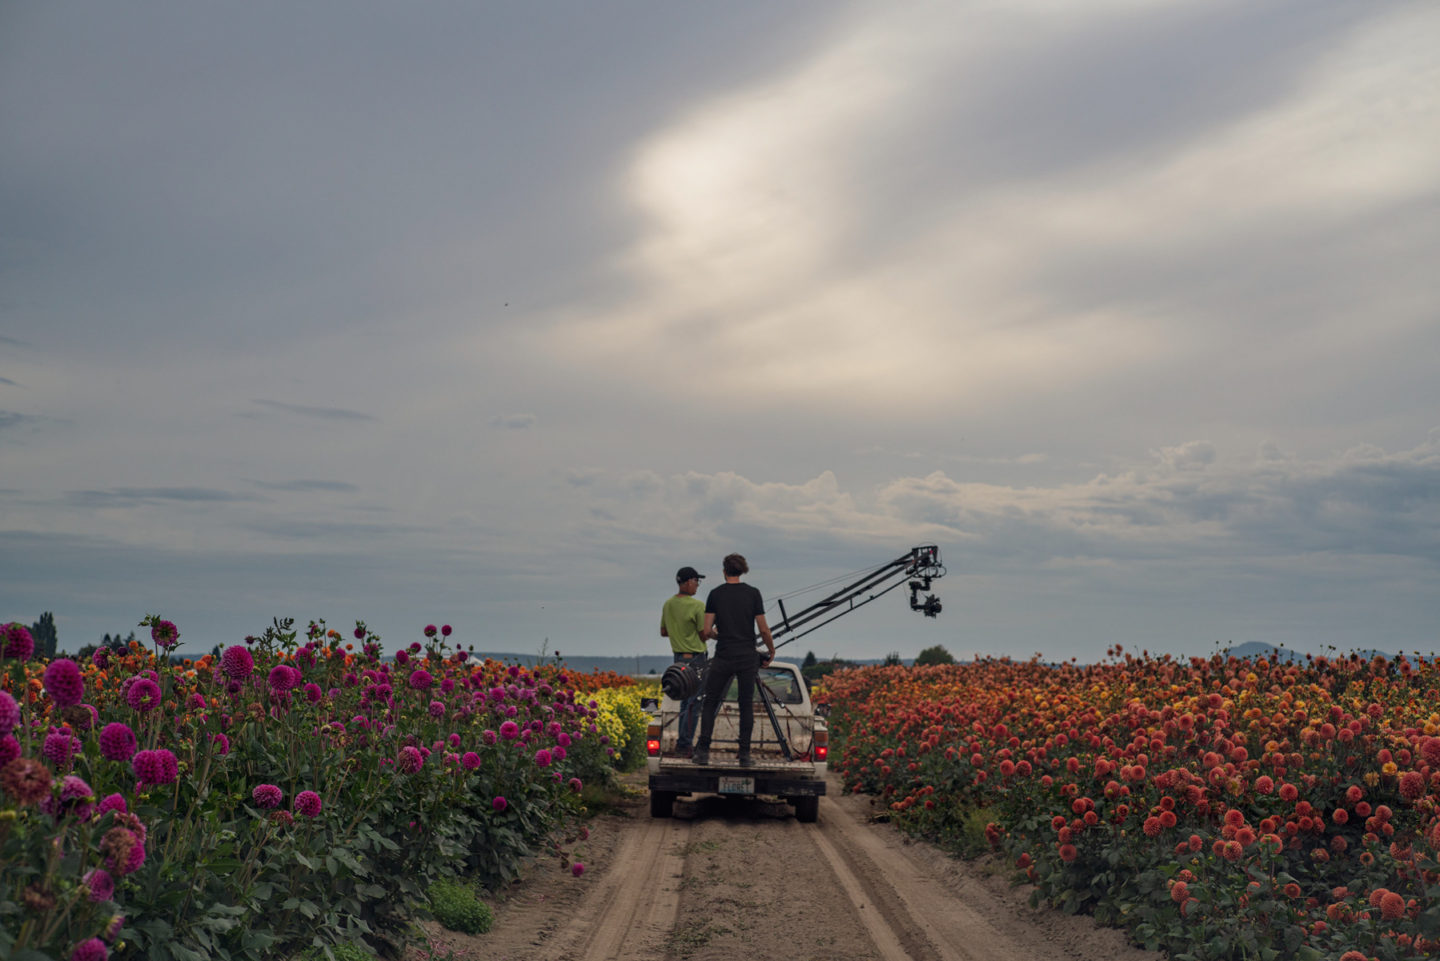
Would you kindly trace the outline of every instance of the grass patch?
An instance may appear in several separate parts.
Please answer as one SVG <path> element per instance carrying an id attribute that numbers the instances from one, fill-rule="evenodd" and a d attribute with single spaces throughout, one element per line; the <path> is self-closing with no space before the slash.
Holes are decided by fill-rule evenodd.
<path id="1" fill-rule="evenodd" d="M 716 935 L 729 933 L 730 929 L 706 922 L 701 924 L 682 927 L 673 931 L 667 941 L 667 954 L 683 959 L 688 958 L 706 945 Z"/>
<path id="2" fill-rule="evenodd" d="M 473 888 L 455 881 L 437 881 L 428 889 L 429 911 L 441 925 L 450 930 L 471 934 L 482 934 L 489 931 L 494 921 L 493 912 L 489 906 L 479 900 Z"/>

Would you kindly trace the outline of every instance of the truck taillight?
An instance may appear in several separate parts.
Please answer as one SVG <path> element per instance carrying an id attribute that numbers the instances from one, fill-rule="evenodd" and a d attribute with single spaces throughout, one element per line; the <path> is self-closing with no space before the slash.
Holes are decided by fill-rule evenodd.
<path id="1" fill-rule="evenodd" d="M 813 742 L 813 757 L 815 761 L 826 761 L 828 754 L 828 731 L 818 731 L 814 733 Z"/>
<path id="2" fill-rule="evenodd" d="M 828 754 L 828 746 L 824 745 L 816 745 L 814 749 L 814 759 L 817 761 L 826 761 Z"/>
<path id="3" fill-rule="evenodd" d="M 646 744 L 648 756 L 654 757 L 660 755 L 660 745 L 661 725 L 656 723 L 648 724 L 647 731 L 647 739 Z"/>

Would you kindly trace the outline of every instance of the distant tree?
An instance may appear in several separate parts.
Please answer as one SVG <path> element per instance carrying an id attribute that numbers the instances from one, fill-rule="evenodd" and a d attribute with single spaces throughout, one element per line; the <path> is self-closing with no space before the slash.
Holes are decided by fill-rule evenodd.
<path id="1" fill-rule="evenodd" d="M 108 633 L 104 635 L 100 645 L 118 653 L 125 653 L 128 649 L 129 644 L 137 640 L 134 630 L 129 632 L 128 637 L 123 636 L 117 631 L 113 636 Z"/>
<path id="2" fill-rule="evenodd" d="M 807 652 L 801 666 L 803 671 L 806 668 L 812 667 L 818 662 L 813 651 L 807 651 Z"/>
<path id="3" fill-rule="evenodd" d="M 922 650 L 917 656 L 914 662 L 915 666 L 954 664 L 956 659 L 941 645 L 937 645 Z"/>
<path id="4" fill-rule="evenodd" d="M 221 656 L 223 649 L 222 644 L 216 643 L 211 651 L 212 656 L 217 659 Z"/>
<path id="5" fill-rule="evenodd" d="M 903 662 L 898 651 L 893 651 L 886 654 L 882 662 L 882 666 L 901 666 Z"/>
<path id="6" fill-rule="evenodd" d="M 844 668 L 856 666 L 853 662 L 833 657 L 825 661 L 819 661 L 808 667 L 802 667 L 802 675 L 808 683 L 812 683 L 834 671 Z"/>
<path id="7" fill-rule="evenodd" d="M 31 626 L 31 633 L 35 643 L 35 654 L 36 658 L 53 659 L 57 654 L 57 638 L 53 612 L 44 612 L 38 621 Z"/>

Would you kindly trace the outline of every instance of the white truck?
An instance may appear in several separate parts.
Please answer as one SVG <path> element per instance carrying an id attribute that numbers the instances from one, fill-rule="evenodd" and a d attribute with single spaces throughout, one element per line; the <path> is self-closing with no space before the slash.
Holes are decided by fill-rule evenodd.
<path id="1" fill-rule="evenodd" d="M 699 765 L 675 752 L 679 723 L 679 702 L 669 696 L 642 702 L 652 712 L 647 737 L 650 807 L 652 818 L 671 817 L 676 797 L 700 793 L 736 796 L 777 796 L 793 805 L 798 822 L 816 822 L 819 798 L 826 793 L 828 733 L 824 719 L 816 713 L 798 665 L 774 662 L 760 669 L 754 703 L 754 725 L 752 733 L 752 766 L 740 767 L 737 759 L 739 716 L 736 682 L 732 680 L 716 718 L 708 765 Z"/>
<path id="2" fill-rule="evenodd" d="M 675 752 L 679 720 L 679 697 L 699 686 L 697 673 L 676 663 L 662 677 L 663 698 L 642 701 L 651 714 L 647 737 L 651 817 L 670 817 L 676 797 L 698 793 L 747 796 L 773 794 L 793 804 L 799 822 L 817 821 L 819 797 L 824 796 L 829 734 L 824 719 L 816 713 L 800 669 L 792 663 L 774 662 L 759 669 L 751 747 L 753 764 L 743 767 L 738 764 L 738 707 L 735 681 L 731 682 L 716 719 L 708 765 L 699 765 Z M 766 612 L 774 640 L 787 636 L 781 647 L 902 586 L 910 590 L 909 608 L 933 619 L 941 612 L 941 602 L 933 595 L 920 596 L 945 572 L 937 545 L 923 545 L 864 573 L 857 580 L 799 611 L 788 612 L 783 599 L 777 599 L 775 615 Z"/>

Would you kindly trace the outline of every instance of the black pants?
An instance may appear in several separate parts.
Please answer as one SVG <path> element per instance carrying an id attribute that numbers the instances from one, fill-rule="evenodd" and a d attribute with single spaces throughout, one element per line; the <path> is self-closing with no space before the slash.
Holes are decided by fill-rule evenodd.
<path id="1" fill-rule="evenodd" d="M 705 678 L 701 732 L 695 746 L 697 750 L 708 750 L 712 739 L 716 718 L 727 688 L 732 678 L 737 679 L 737 695 L 739 706 L 739 751 L 744 754 L 749 752 L 754 722 L 754 696 L 760 662 L 759 651 L 752 650 L 747 652 L 717 654 L 710 659 Z"/>

